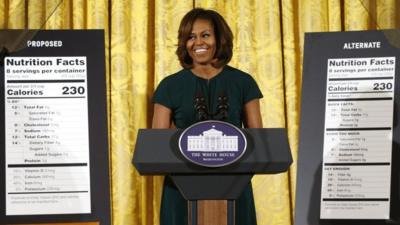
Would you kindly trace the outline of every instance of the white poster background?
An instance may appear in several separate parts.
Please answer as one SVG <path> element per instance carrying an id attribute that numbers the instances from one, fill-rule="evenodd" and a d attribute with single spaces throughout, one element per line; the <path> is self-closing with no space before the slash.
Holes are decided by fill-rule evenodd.
<path id="1" fill-rule="evenodd" d="M 395 65 L 395 57 L 375 57 L 373 58 L 349 58 L 329 59 L 327 70 L 327 87 L 325 107 L 325 119 L 322 178 L 321 204 L 320 219 L 389 219 L 390 209 L 390 192 L 393 108 Z"/>
<path id="2" fill-rule="evenodd" d="M 57 214 L 80 214 L 91 213 L 89 155 L 88 118 L 87 81 L 86 57 L 6 57 L 5 62 L 5 98 L 6 184 L 6 215 L 34 215 Z"/>

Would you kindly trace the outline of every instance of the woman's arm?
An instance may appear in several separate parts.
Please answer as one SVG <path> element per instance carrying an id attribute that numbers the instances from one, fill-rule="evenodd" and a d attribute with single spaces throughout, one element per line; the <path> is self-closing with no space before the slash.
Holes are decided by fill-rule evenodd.
<path id="1" fill-rule="evenodd" d="M 152 128 L 158 129 L 169 128 L 171 127 L 171 109 L 168 108 L 160 104 L 156 104 L 158 103 L 154 104 L 154 111 L 152 123 Z"/>
<path id="2" fill-rule="evenodd" d="M 253 99 L 245 104 L 244 109 L 244 114 L 245 118 L 244 125 L 246 128 L 262 128 L 262 122 L 260 110 L 259 99 Z"/>

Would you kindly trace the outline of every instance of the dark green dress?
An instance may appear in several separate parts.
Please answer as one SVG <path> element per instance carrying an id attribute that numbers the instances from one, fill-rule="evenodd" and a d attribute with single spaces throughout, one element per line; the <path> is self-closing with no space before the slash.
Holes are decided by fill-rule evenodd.
<path id="1" fill-rule="evenodd" d="M 249 101 L 254 99 L 263 98 L 262 94 L 254 79 L 248 74 L 226 65 L 221 72 L 209 80 L 203 79 L 195 75 L 189 70 L 185 69 L 167 77 L 161 81 L 154 94 L 153 99 L 153 103 L 157 103 L 165 106 L 172 110 L 172 118 L 177 128 L 185 128 L 199 121 L 198 113 L 195 108 L 195 104 L 196 98 L 203 97 L 210 115 L 216 112 L 219 105 L 218 97 L 226 96 L 229 107 L 225 121 L 242 128 L 244 118 L 243 109 L 244 105 Z M 160 218 L 160 225 L 187 225 L 187 203 L 169 177 L 165 178 L 162 196 Z M 254 202 L 252 190 L 250 183 L 236 202 L 235 208 L 237 225 L 256 225 L 256 218 Z M 215 115 L 215 118 L 208 119 L 218 119 L 219 115 Z"/>

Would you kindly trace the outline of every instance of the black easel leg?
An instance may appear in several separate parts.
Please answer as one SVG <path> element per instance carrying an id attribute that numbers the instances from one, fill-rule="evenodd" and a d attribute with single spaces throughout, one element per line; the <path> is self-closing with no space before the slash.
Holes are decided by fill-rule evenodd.
<path id="1" fill-rule="evenodd" d="M 235 225 L 235 200 L 227 200 L 227 225 Z"/>

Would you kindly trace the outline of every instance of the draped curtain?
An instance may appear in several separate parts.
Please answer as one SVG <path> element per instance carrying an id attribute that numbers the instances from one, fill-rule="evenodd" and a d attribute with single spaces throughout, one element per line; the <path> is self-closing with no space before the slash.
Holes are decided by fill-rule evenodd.
<path id="1" fill-rule="evenodd" d="M 107 88 L 110 154 L 111 190 L 113 225 L 150 225 L 159 223 L 159 211 L 162 177 L 141 177 L 131 164 L 136 135 L 139 128 L 149 128 L 151 124 L 152 110 L 151 97 L 156 85 L 166 76 L 181 69 L 175 53 L 179 22 L 185 13 L 194 7 L 200 7 L 214 9 L 224 16 L 234 33 L 234 54 L 230 65 L 252 74 L 258 83 L 264 95 L 261 101 L 261 109 L 264 127 L 286 127 L 294 161 L 289 172 L 278 175 L 257 175 L 252 179 L 256 204 L 258 225 L 292 225 L 295 203 L 296 165 L 298 145 L 304 32 L 310 32 L 391 29 L 400 27 L 400 2 L 395 0 L 209 0 L 20 0 L 0 0 L 0 29 L 105 29 L 106 76 Z"/>

